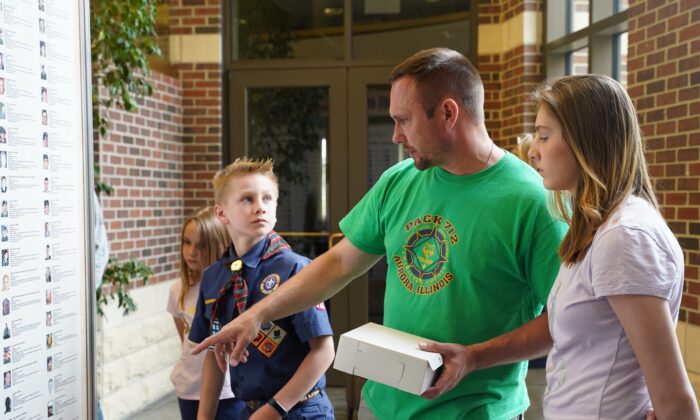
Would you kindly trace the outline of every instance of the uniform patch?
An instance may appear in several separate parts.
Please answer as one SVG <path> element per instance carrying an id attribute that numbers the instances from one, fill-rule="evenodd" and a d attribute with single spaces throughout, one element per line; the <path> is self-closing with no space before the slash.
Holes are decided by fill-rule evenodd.
<path id="1" fill-rule="evenodd" d="M 275 273 L 264 278 L 260 284 L 260 291 L 266 295 L 272 293 L 279 286 L 280 282 L 280 276 Z"/>
<path id="2" fill-rule="evenodd" d="M 210 335 L 213 335 L 220 331 L 221 327 L 219 322 L 218 319 L 215 319 L 211 326 Z"/>
<path id="3" fill-rule="evenodd" d="M 274 343 L 268 336 L 258 348 L 259 349 L 261 353 L 268 357 L 271 357 L 277 349 L 278 348 L 278 344 Z"/>
<path id="4" fill-rule="evenodd" d="M 205 304 L 207 305 L 212 303 L 216 301 L 216 298 L 211 298 L 213 299 L 209 299 L 205 300 Z"/>
<path id="5" fill-rule="evenodd" d="M 287 333 L 281 328 L 279 326 L 275 326 L 275 327 L 268 336 L 268 338 L 275 342 L 278 346 L 282 341 Z"/>
<path id="6" fill-rule="evenodd" d="M 268 357 L 272 356 L 288 333 L 282 328 L 272 322 L 268 322 L 262 324 L 257 336 L 252 344 L 257 347 L 259 351 Z"/>
<path id="7" fill-rule="evenodd" d="M 442 216 L 428 214 L 406 223 L 404 228 L 408 234 L 400 255 L 394 255 L 393 260 L 395 264 L 399 280 L 409 292 L 420 295 L 430 295 L 436 293 L 446 286 L 453 280 L 454 276 L 447 268 L 450 247 L 456 245 L 459 239 L 453 224 Z"/>
<path id="8" fill-rule="evenodd" d="M 266 337 L 264 333 L 261 331 L 259 331 L 257 336 L 252 342 L 252 343 L 254 346 L 258 346 L 264 339 Z"/>

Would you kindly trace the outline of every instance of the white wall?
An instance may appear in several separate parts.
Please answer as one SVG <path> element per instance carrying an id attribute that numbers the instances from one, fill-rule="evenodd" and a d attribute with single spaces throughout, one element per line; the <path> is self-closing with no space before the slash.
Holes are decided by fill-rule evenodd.
<path id="1" fill-rule="evenodd" d="M 96 335 L 97 349 L 97 390 L 105 419 L 110 420 L 122 419 L 156 401 L 173 391 L 169 376 L 172 368 L 180 353 L 179 339 L 171 316 L 165 311 L 170 281 L 135 289 L 130 292 L 138 307 L 137 312 L 125 318 L 116 308 L 116 304 L 112 304 L 105 310 L 106 316 L 101 322 L 101 328 Z"/>

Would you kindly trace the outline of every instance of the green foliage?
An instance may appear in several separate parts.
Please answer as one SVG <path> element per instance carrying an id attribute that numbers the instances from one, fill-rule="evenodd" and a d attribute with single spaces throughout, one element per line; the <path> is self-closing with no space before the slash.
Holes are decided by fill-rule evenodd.
<path id="1" fill-rule="evenodd" d="M 150 74 L 148 59 L 150 55 L 160 55 L 160 50 L 156 42 L 155 22 L 157 0 L 90 0 L 91 36 L 93 127 L 101 138 L 105 136 L 110 126 L 108 111 L 113 108 L 120 108 L 133 113 L 137 108 L 137 102 L 141 97 L 152 95 L 153 89 L 149 81 Z M 134 279 L 142 279 L 145 285 L 154 271 L 142 262 L 132 259 L 123 262 L 111 256 L 107 265 L 100 286 L 96 289 L 97 301 L 97 314 L 104 316 L 103 308 L 110 300 L 116 300 L 125 316 L 136 310 L 136 305 L 128 292 L 128 284 Z M 110 196 L 114 190 L 112 186 L 101 181 L 99 167 L 95 164 L 95 189 L 98 195 L 102 192 Z M 106 89 L 106 95 L 100 96 L 100 88 Z"/>
<path id="2" fill-rule="evenodd" d="M 101 180 L 100 171 L 99 167 L 95 161 L 94 166 L 94 187 L 97 194 L 99 197 L 103 193 L 108 196 L 111 196 L 114 192 L 114 188 L 110 185 L 106 183 Z"/>
<path id="3" fill-rule="evenodd" d="M 153 89 L 148 80 L 150 73 L 148 65 L 148 55 L 160 55 L 160 50 L 156 42 L 155 22 L 156 8 L 156 0 L 91 0 L 91 48 L 93 89 L 92 93 L 93 109 L 93 128 L 98 131 L 100 136 L 104 136 L 109 128 L 109 119 L 106 112 L 114 106 L 122 108 L 127 111 L 134 111 L 137 107 L 137 97 L 152 95 Z M 108 91 L 106 97 L 100 98 L 99 91 L 102 86 Z"/>
<path id="4" fill-rule="evenodd" d="M 108 263 L 100 285 L 96 288 L 97 302 L 97 312 L 100 316 L 104 316 L 103 307 L 108 304 L 110 300 L 117 300 L 119 308 L 123 308 L 123 315 L 128 315 L 136 310 L 137 306 L 129 294 L 127 288 L 130 282 L 134 279 L 142 279 L 145 285 L 153 274 L 153 270 L 148 266 L 134 259 L 123 261 L 111 257 Z"/>

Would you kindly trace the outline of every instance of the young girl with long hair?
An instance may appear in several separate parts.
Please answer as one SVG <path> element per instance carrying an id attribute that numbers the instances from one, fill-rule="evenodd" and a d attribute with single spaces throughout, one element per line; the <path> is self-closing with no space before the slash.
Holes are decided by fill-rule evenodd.
<path id="1" fill-rule="evenodd" d="M 226 228 L 219 222 L 210 206 L 196 211 L 185 220 L 182 231 L 180 261 L 180 281 L 174 282 L 170 288 L 167 309 L 173 317 L 182 345 L 182 353 L 171 374 L 171 380 L 175 388 L 181 414 L 183 420 L 195 420 L 197 416 L 201 383 L 201 374 L 205 353 L 192 356 L 191 351 L 194 345 L 187 339 L 199 296 L 200 282 L 203 270 L 219 258 L 224 252 L 230 241 Z M 235 398 L 231 390 L 229 376 L 226 374 L 216 416 L 216 420 L 229 419 L 238 419 L 241 411 L 245 405 L 243 401 Z"/>
<path id="2" fill-rule="evenodd" d="M 562 266 L 548 299 L 549 328 L 554 343 L 547 362 L 547 385 L 543 403 L 545 418 L 552 419 L 643 419 L 652 406 L 658 419 L 699 419 L 698 406 L 685 369 L 675 332 L 683 285 L 684 261 L 680 246 L 661 215 L 647 171 L 641 132 L 632 102 L 622 85 L 607 76 L 581 75 L 562 78 L 537 90 L 533 98 L 538 109 L 536 124 L 537 137 L 529 152 L 546 188 L 553 191 L 555 211 L 570 227 L 559 248 Z"/>

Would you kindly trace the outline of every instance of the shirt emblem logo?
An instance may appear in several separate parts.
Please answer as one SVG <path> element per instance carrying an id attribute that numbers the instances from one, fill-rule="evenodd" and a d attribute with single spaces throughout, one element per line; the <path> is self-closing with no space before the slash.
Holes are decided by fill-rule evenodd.
<path id="1" fill-rule="evenodd" d="M 447 270 L 450 247 L 455 245 L 460 240 L 453 224 L 442 216 L 428 214 L 417 218 L 405 224 L 404 229 L 408 234 L 400 254 L 393 257 L 399 280 L 409 292 L 420 295 L 430 295 L 436 293 L 449 284 L 454 278 L 453 274 Z"/>
<path id="2" fill-rule="evenodd" d="M 271 293 L 276 290 L 279 285 L 281 280 L 279 275 L 275 273 L 268 276 L 264 278 L 260 284 L 260 290 L 263 294 L 267 295 Z"/>

